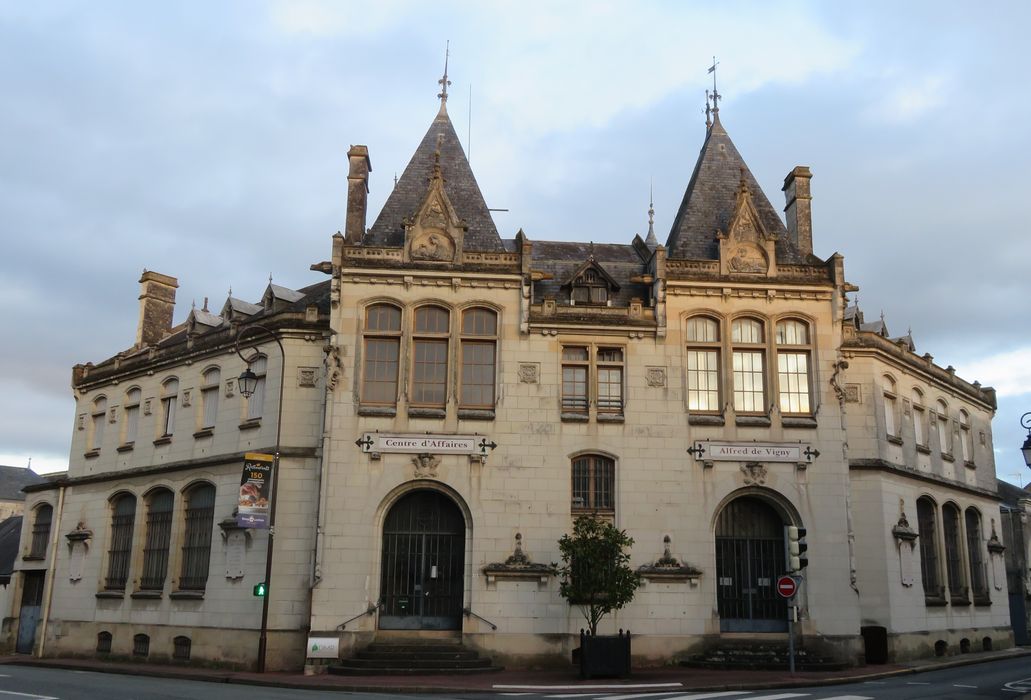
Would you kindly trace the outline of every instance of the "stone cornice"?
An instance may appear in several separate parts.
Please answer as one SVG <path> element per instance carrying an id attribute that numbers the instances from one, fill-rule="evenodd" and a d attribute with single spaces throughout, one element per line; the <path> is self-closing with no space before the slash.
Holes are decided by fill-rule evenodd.
<path id="1" fill-rule="evenodd" d="M 1003 500 L 998 493 L 979 487 L 914 470 L 902 465 L 879 459 L 860 458 L 849 460 L 849 469 L 853 471 L 880 471 L 897 475 L 906 478 L 929 483 L 997 501 Z"/>

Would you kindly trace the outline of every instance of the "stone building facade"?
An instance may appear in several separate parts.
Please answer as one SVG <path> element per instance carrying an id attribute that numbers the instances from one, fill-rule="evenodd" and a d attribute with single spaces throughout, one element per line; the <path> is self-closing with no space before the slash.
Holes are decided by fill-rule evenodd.
<path id="1" fill-rule="evenodd" d="M 631 560 L 645 581 L 632 603 L 604 620 L 602 630 L 631 629 L 638 663 L 661 663 L 703 652 L 741 638 L 786 641 L 788 606 L 775 592 L 776 577 L 786 572 L 784 526 L 806 527 L 809 559 L 799 595 L 798 641 L 813 653 L 850 664 L 863 661 L 865 631 L 881 630 L 891 660 L 1012 645 L 999 537 L 991 428 L 995 394 L 916 354 L 911 338 L 893 339 L 849 304 L 843 257 L 814 255 L 809 168 L 795 166 L 784 179 L 784 221 L 752 175 L 715 111 L 665 245 L 650 231 L 623 244 L 539 241 L 521 231 L 505 239 L 498 232 L 447 113 L 445 90 L 439 111 L 376 219 L 367 227 L 369 149 L 350 149 L 346 229 L 332 238 L 332 260 L 311 266 L 331 279 L 297 292 L 271 286 L 258 306 L 230 299 L 220 315 L 194 310 L 184 325 L 171 330 L 167 296 L 175 280 L 151 273 L 144 275 L 139 338 L 134 349 L 98 365 L 76 368 L 77 423 L 68 477 L 33 491 L 28 508 L 58 512 L 47 551 L 23 564 L 23 581 L 43 579 L 44 623 L 37 654 L 93 654 L 108 639 L 111 653 L 132 657 L 139 635 L 148 635 L 152 655 L 173 656 L 188 637 L 195 658 L 245 666 L 256 663 L 258 602 L 243 593 L 262 577 L 267 534 L 230 529 L 244 452 L 271 452 L 276 427 L 264 412 L 256 426 L 232 386 L 243 365 L 232 344 L 250 323 L 270 326 L 284 345 L 286 383 L 274 381 L 279 355 L 268 351 L 266 408 L 283 392 L 282 463 L 269 622 L 270 667 L 298 667 L 305 657 L 305 635 L 337 640 L 341 657 L 379 637 L 403 634 L 456 636 L 511 666 L 565 662 L 584 622 L 561 597 L 553 568 L 560 538 L 580 513 L 607 519 L 635 538 Z M 185 567 L 196 488 L 211 500 L 207 575 L 202 589 L 184 585 Z M 165 580 L 147 587 L 151 506 L 157 492 L 171 505 Z M 112 545 L 127 502 L 134 502 L 130 547 Z M 178 421 L 168 441 L 161 425 L 168 400 Z M 133 405 L 140 436 L 130 447 L 124 436 Z M 203 399 L 212 389 L 220 399 L 213 427 Z"/>

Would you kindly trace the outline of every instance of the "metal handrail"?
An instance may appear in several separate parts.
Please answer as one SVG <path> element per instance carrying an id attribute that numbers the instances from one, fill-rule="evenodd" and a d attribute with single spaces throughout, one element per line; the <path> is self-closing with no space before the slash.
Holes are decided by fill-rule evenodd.
<path id="1" fill-rule="evenodd" d="M 476 618 L 482 621 L 490 626 L 493 631 L 495 631 L 498 629 L 497 625 L 479 615 L 471 610 L 471 608 L 464 608 L 463 612 L 465 616 L 471 616 Z"/>
<path id="2" fill-rule="evenodd" d="M 383 606 L 383 602 L 381 601 L 374 604 L 370 604 L 368 608 L 364 611 L 341 623 L 337 626 L 337 630 L 344 630 L 347 624 L 348 624 L 367 615 L 370 615 Z"/>

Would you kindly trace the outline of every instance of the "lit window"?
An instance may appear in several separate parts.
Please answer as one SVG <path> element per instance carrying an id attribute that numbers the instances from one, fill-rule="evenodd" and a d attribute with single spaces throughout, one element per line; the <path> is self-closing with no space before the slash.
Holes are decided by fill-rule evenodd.
<path id="1" fill-rule="evenodd" d="M 186 504 L 181 576 L 179 582 L 179 588 L 183 590 L 204 590 L 208 576 L 211 538 L 213 526 L 215 495 L 215 487 L 209 484 L 199 484 L 188 490 L 185 496 Z"/>
<path id="2" fill-rule="evenodd" d="M 32 532 L 32 538 L 30 546 L 29 556 L 33 558 L 42 558 L 46 556 L 50 537 L 53 508 L 48 504 L 44 504 L 35 509 L 35 515 Z"/>
<path id="3" fill-rule="evenodd" d="M 928 497 L 922 497 L 917 500 L 917 511 L 922 580 L 925 596 L 933 598 L 940 598 L 943 594 L 940 583 L 936 505 Z"/>
<path id="4" fill-rule="evenodd" d="M 93 404 L 92 421 L 90 435 L 89 449 L 93 451 L 99 451 L 103 443 L 104 431 L 106 421 L 107 403 L 107 399 L 101 396 L 96 398 Z"/>
<path id="5" fill-rule="evenodd" d="M 377 304 L 367 308 L 365 317 L 362 385 L 361 400 L 367 404 L 394 405 L 397 398 L 397 392 L 401 323 L 401 311 L 396 307 L 385 304 Z"/>
<path id="6" fill-rule="evenodd" d="M 450 315 L 447 309 L 434 306 L 428 306 L 416 309 L 412 353 L 412 377 L 411 402 L 413 406 L 444 407 L 446 400 L 448 353 L 448 347 L 450 331 Z"/>
<path id="7" fill-rule="evenodd" d="M 687 361 L 688 405 L 689 411 L 703 413 L 716 413 L 720 411 L 720 371 L 719 367 L 720 353 L 720 340 L 719 325 L 716 320 L 704 317 L 694 317 L 687 320 Z"/>
<path id="8" fill-rule="evenodd" d="M 174 429 L 179 384 L 176 379 L 170 379 L 163 383 L 161 405 L 162 403 L 162 437 L 172 437 Z"/>
<path id="9" fill-rule="evenodd" d="M 938 399 L 937 406 L 937 426 L 940 450 L 942 455 L 951 455 L 952 449 L 952 445 L 951 432 L 949 428 L 948 408 L 944 401 Z"/>
<path id="10" fill-rule="evenodd" d="M 252 395 L 246 398 L 247 416 L 247 421 L 257 420 L 261 418 L 263 414 L 266 387 L 267 365 L 267 358 L 264 356 L 259 356 L 249 365 L 249 369 L 256 375 L 255 387 Z"/>
<path id="11" fill-rule="evenodd" d="M 766 413 L 765 393 L 764 362 L 765 349 L 763 325 L 760 321 L 745 318 L 735 320 L 732 325 L 734 402 L 736 411 L 742 413 Z"/>
<path id="12" fill-rule="evenodd" d="M 962 457 L 965 463 L 973 463 L 973 442 L 969 414 L 964 410 L 960 410 L 960 417 L 961 441 Z"/>
<path id="13" fill-rule="evenodd" d="M 811 340 L 808 324 L 795 320 L 785 320 L 777 323 L 776 334 L 780 412 L 787 414 L 811 414 L 810 391 Z"/>
<path id="14" fill-rule="evenodd" d="M 460 406 L 470 408 L 494 408 L 495 398 L 497 314 L 489 309 L 471 308 L 462 313 Z"/>
<path id="15" fill-rule="evenodd" d="M 122 444 L 127 445 L 133 445 L 136 439 L 138 430 L 140 408 L 141 392 L 139 388 L 132 388 L 126 394 L 124 412 L 124 432 Z"/>
<path id="16" fill-rule="evenodd" d="M 572 463 L 572 513 L 594 512 L 610 514 L 614 512 L 615 464 L 612 459 L 598 455 L 584 455 L 574 459 Z"/>
<path id="17" fill-rule="evenodd" d="M 147 499 L 146 534 L 143 556 L 143 568 L 140 584 L 141 590 L 161 590 L 166 579 L 173 510 L 173 493 L 166 489 L 158 489 L 150 494 Z"/>
<path id="18" fill-rule="evenodd" d="M 112 517 L 111 526 L 111 538 L 108 553 L 108 564 L 105 588 L 109 590 L 124 590 L 128 579 L 132 549 L 132 543 L 136 506 L 136 499 L 134 495 L 124 493 L 114 498 L 111 504 Z"/>
<path id="19" fill-rule="evenodd" d="M 206 371 L 203 376 L 203 384 L 201 390 L 201 411 L 202 415 L 201 428 L 213 428 L 216 422 L 218 410 L 220 378 L 220 370 L 217 368 L 213 368 Z"/>
<path id="20" fill-rule="evenodd" d="M 917 445 L 927 447 L 927 439 L 926 410 L 923 404 L 923 394 L 915 388 L 912 393 L 912 407 L 914 438 Z"/>
<path id="21" fill-rule="evenodd" d="M 951 599 L 962 600 L 967 599 L 967 593 L 963 576 L 963 567 L 960 534 L 960 511 L 954 504 L 948 503 L 942 509 L 943 530 L 945 543 L 947 579 Z"/>

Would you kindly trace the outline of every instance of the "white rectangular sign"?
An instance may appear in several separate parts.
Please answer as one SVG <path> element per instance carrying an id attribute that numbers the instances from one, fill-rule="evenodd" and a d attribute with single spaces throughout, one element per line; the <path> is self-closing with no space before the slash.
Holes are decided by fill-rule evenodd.
<path id="1" fill-rule="evenodd" d="M 497 445 L 483 435 L 453 435 L 364 433 L 356 443 L 366 453 L 410 453 L 486 455 Z"/>
<path id="2" fill-rule="evenodd" d="M 769 443 L 698 441 L 691 452 L 698 459 L 704 461 L 780 462 L 801 463 L 811 462 L 819 453 L 809 446 L 798 443 Z"/>
<path id="3" fill-rule="evenodd" d="M 307 641 L 307 658 L 322 658 L 337 659 L 339 656 L 339 638 L 309 637 Z"/>

